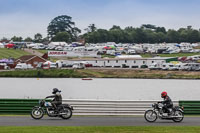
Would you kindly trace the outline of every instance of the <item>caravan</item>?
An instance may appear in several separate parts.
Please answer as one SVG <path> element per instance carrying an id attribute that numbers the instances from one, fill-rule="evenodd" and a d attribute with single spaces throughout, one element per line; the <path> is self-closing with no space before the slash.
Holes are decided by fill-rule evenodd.
<path id="1" fill-rule="evenodd" d="M 85 67 L 85 63 L 83 62 L 74 62 L 72 68 L 75 69 L 84 69 Z"/>
<path id="2" fill-rule="evenodd" d="M 33 69 L 33 66 L 30 64 L 22 63 L 18 63 L 15 68 L 16 70 L 20 70 Z"/>
<path id="3" fill-rule="evenodd" d="M 149 69 L 152 70 L 160 70 L 161 69 L 161 65 L 157 63 L 151 63 L 153 64 L 149 65 Z"/>
<path id="4" fill-rule="evenodd" d="M 188 63 L 188 70 L 193 71 L 199 71 L 200 69 L 200 63 Z"/>
<path id="5" fill-rule="evenodd" d="M 43 69 L 56 69 L 58 67 L 57 63 L 53 63 L 53 62 L 48 61 L 42 64 L 42 66 Z"/>

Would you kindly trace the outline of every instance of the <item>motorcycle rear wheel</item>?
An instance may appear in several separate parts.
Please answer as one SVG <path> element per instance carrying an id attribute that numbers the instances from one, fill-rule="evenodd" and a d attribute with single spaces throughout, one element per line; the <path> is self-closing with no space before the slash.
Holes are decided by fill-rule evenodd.
<path id="1" fill-rule="evenodd" d="M 179 111 L 181 110 L 177 110 L 174 112 L 174 116 L 178 116 L 182 118 L 173 118 L 173 121 L 176 122 L 180 122 L 184 119 L 184 115 L 183 112 Z"/>
<path id="2" fill-rule="evenodd" d="M 66 113 L 66 114 L 59 116 L 63 119 L 70 119 L 72 116 L 72 110 L 71 109 L 67 107 L 68 108 L 65 107 L 62 111 L 62 113 Z"/>
<path id="3" fill-rule="evenodd" d="M 149 122 L 155 122 L 157 119 L 157 113 L 155 111 L 151 110 L 147 110 L 144 115 L 145 120 Z"/>
<path id="4" fill-rule="evenodd" d="M 31 113 L 31 117 L 35 119 L 41 119 L 44 115 L 44 111 L 40 108 L 36 107 L 32 109 Z"/>

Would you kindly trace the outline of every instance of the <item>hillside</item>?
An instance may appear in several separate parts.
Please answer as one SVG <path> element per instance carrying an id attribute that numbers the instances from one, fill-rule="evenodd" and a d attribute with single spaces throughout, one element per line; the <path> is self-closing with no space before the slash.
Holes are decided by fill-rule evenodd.
<path id="1" fill-rule="evenodd" d="M 22 50 L 16 49 L 17 50 L 14 49 L 0 48 L 0 59 L 7 58 L 15 58 L 15 59 L 20 57 L 24 55 L 29 55 L 31 54 Z"/>

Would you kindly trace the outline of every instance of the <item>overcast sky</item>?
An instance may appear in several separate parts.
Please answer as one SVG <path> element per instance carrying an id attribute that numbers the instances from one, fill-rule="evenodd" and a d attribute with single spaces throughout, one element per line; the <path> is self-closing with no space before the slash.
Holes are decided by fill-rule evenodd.
<path id="1" fill-rule="evenodd" d="M 83 31 L 88 25 L 93 23 L 99 28 L 109 29 L 114 25 L 118 25 L 124 28 L 128 26 L 139 27 L 143 24 L 153 24 L 157 26 L 163 26 L 169 29 L 178 29 L 182 27 L 186 27 L 189 25 L 196 29 L 200 29 L 200 0 L 0 0 L 0 38 L 5 37 L 9 38 L 14 36 L 21 36 L 25 38 L 29 36 L 32 37 L 37 33 L 41 33 L 45 38 L 47 34 L 47 27 L 50 21 L 54 18 L 60 15 L 66 15 L 71 16 L 77 27 Z"/>

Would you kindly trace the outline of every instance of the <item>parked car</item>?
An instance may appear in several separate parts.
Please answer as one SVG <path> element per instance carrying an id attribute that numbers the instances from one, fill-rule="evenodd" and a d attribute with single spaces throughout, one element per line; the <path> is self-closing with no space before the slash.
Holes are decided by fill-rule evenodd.
<path id="1" fill-rule="evenodd" d="M 151 66 L 150 64 L 148 68 L 151 70 L 160 70 L 161 69 L 160 65 L 156 63 L 152 63 Z"/>
<path id="2" fill-rule="evenodd" d="M 164 63 L 161 67 L 162 70 L 168 70 L 169 68 L 169 63 Z"/>
<path id="3" fill-rule="evenodd" d="M 48 61 L 42 64 L 42 66 L 43 69 L 54 69 L 58 67 L 57 63 L 53 63 L 53 62 Z"/>
<path id="4" fill-rule="evenodd" d="M 85 67 L 85 63 L 78 62 L 74 62 L 73 66 L 72 67 L 72 68 L 77 69 L 84 69 Z"/>
<path id="5" fill-rule="evenodd" d="M 43 65 L 43 62 L 39 62 L 36 67 L 36 69 L 42 69 Z"/>
<path id="6" fill-rule="evenodd" d="M 0 63 L 0 69 L 10 69 L 10 67 L 5 63 Z"/>
<path id="7" fill-rule="evenodd" d="M 30 64 L 22 63 L 18 63 L 15 68 L 16 70 L 20 70 L 33 69 L 33 66 Z"/>

